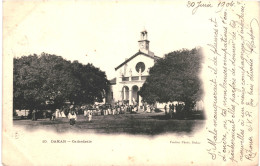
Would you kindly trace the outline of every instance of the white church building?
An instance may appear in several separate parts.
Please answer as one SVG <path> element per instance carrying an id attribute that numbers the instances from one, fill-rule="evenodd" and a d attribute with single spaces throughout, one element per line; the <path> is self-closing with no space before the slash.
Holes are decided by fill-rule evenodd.
<path id="1" fill-rule="evenodd" d="M 116 72 L 116 77 L 110 81 L 111 84 L 109 98 L 107 98 L 107 102 L 112 104 L 117 103 L 123 103 L 131 105 L 137 104 L 141 105 L 142 98 L 139 94 L 139 92 L 148 75 L 149 75 L 149 70 L 156 62 L 160 57 L 154 55 L 154 53 L 150 51 L 149 46 L 148 34 L 146 30 L 145 30 L 141 32 L 140 39 L 138 42 L 139 44 L 139 51 L 130 57 L 120 64 L 115 68 Z"/>

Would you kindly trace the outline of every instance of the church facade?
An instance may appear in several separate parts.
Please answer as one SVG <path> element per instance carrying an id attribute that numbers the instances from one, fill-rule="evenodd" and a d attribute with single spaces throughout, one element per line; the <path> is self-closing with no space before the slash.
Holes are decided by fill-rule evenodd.
<path id="1" fill-rule="evenodd" d="M 139 94 L 139 92 L 148 75 L 149 75 L 149 70 L 156 62 L 160 58 L 150 51 L 149 46 L 150 41 L 148 39 L 148 34 L 146 30 L 143 30 L 140 35 L 140 40 L 138 41 L 139 47 L 139 51 L 130 57 L 120 64 L 115 68 L 116 73 L 116 77 L 110 81 L 111 85 L 109 95 L 110 96 L 107 100 L 107 102 L 113 104 L 117 103 L 121 104 L 138 105 L 140 106 L 142 102 L 142 98 Z"/>

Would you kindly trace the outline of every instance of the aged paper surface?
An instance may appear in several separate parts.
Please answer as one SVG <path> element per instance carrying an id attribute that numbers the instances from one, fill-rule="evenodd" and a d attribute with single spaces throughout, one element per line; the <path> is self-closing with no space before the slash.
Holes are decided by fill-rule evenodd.
<path id="1" fill-rule="evenodd" d="M 259 55 L 259 1 L 180 1 L 175 2 L 167 1 L 50 1 L 3 1 L 3 136 L 2 153 L 4 165 L 258 165 L 258 129 L 259 91 L 258 87 Z M 70 130 L 59 132 L 43 127 L 31 130 L 29 125 L 14 125 L 13 118 L 13 96 L 13 58 L 31 54 L 44 52 L 56 54 L 70 60 L 78 60 L 85 63 L 91 62 L 101 68 L 112 78 L 113 72 L 110 68 L 115 69 L 114 61 L 122 62 L 125 58 L 133 54 L 136 48 L 135 43 L 138 38 L 132 36 L 141 31 L 144 26 L 148 29 L 154 53 L 162 57 L 166 53 L 183 48 L 193 48 L 199 46 L 203 48 L 205 59 L 201 76 L 203 81 L 205 94 L 204 101 L 206 119 L 200 127 L 195 129 L 191 133 L 181 132 L 172 132 L 153 135 L 109 134 Z M 86 52 L 93 55 L 88 60 L 84 60 Z M 101 52 L 95 54 L 94 48 Z M 86 49 L 79 50 L 86 45 Z M 93 49 L 88 52 L 87 47 Z M 121 54 L 128 54 L 121 57 Z"/>

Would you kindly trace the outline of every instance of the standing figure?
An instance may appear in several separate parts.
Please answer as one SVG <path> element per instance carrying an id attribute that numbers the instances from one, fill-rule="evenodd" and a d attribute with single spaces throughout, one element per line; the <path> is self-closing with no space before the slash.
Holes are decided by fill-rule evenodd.
<path id="1" fill-rule="evenodd" d="M 100 107 L 98 108 L 100 112 L 100 115 L 104 115 L 104 111 L 103 107 Z"/>
<path id="2" fill-rule="evenodd" d="M 87 117 L 88 109 L 91 107 L 88 106 L 87 105 L 84 109 L 84 115 L 85 119 Z"/>
<path id="3" fill-rule="evenodd" d="M 120 114 L 120 106 L 117 106 L 117 114 Z"/>
<path id="4" fill-rule="evenodd" d="M 132 113 L 134 108 L 133 104 L 132 106 L 131 104 L 130 112 Z"/>
<path id="5" fill-rule="evenodd" d="M 138 109 L 137 111 L 137 106 L 135 104 L 134 109 L 134 113 L 137 113 Z"/>
<path id="6" fill-rule="evenodd" d="M 69 115 L 68 113 L 68 118 L 70 121 L 70 125 L 74 125 L 77 119 L 77 117 L 75 111 L 73 110 L 74 111 L 70 111 Z"/>
<path id="7" fill-rule="evenodd" d="M 91 122 L 93 113 L 91 109 L 88 116 L 89 118 L 89 122 Z"/>
<path id="8" fill-rule="evenodd" d="M 108 115 L 112 114 L 111 113 L 111 107 L 109 105 L 108 110 Z"/>
<path id="9" fill-rule="evenodd" d="M 35 121 L 36 119 L 36 111 L 34 109 L 32 112 L 32 121 Z"/>
<path id="10" fill-rule="evenodd" d="M 149 112 L 151 112 L 149 103 L 147 106 L 147 112 L 151 113 Z"/>
<path id="11" fill-rule="evenodd" d="M 51 119 L 53 122 L 56 118 L 56 112 L 53 112 L 52 115 Z"/>
<path id="12" fill-rule="evenodd" d="M 176 109 L 177 105 L 176 103 L 174 106 L 173 104 L 174 112 L 175 113 L 176 113 Z"/>
<path id="13" fill-rule="evenodd" d="M 169 105 L 169 110 L 170 118 L 174 117 L 173 116 L 172 112 L 173 114 L 172 104 Z"/>
<path id="14" fill-rule="evenodd" d="M 154 111 L 154 106 L 152 104 L 150 107 L 151 113 Z"/>
<path id="15" fill-rule="evenodd" d="M 70 111 L 68 115 L 68 119 L 70 120 L 70 125 L 74 125 L 77 119 L 77 117 L 73 107 L 73 104 L 70 108 Z"/>
<path id="16" fill-rule="evenodd" d="M 122 104 L 120 108 L 122 108 L 120 110 L 120 114 L 122 114 L 124 110 L 124 106 Z"/>
<path id="17" fill-rule="evenodd" d="M 115 109 L 116 108 L 112 107 L 112 114 L 115 115 Z"/>

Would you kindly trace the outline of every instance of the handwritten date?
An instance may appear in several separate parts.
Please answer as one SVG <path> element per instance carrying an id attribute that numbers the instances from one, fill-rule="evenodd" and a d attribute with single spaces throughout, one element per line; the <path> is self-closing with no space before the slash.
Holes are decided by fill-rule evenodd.
<path id="1" fill-rule="evenodd" d="M 189 8 L 193 8 L 192 11 L 193 16 L 197 11 L 200 8 L 210 8 L 214 7 L 213 3 L 212 5 L 210 1 L 206 3 L 207 2 L 197 1 L 199 2 L 189 1 L 187 3 L 187 7 Z M 235 6 L 235 4 L 232 0 L 231 2 L 217 2 L 219 3 L 215 6 L 219 9 L 218 10 L 217 12 L 223 11 L 222 10 L 225 6 L 226 8 Z"/>

